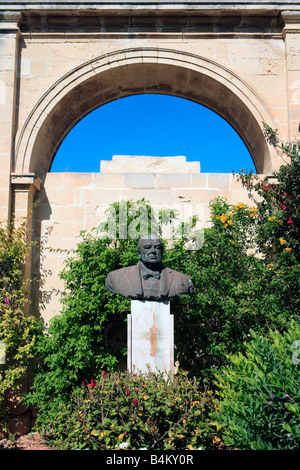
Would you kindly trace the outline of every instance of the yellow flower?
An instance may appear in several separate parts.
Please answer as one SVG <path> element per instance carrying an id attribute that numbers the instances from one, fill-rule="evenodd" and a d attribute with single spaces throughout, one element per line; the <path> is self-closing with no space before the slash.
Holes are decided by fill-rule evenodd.
<path id="1" fill-rule="evenodd" d="M 231 219 L 229 220 L 228 221 L 228 225 L 232 225 L 231 226 L 233 225 L 233 221 Z"/>
<path id="2" fill-rule="evenodd" d="M 228 216 L 233 217 L 234 214 L 232 212 L 228 212 Z"/>
<path id="3" fill-rule="evenodd" d="M 105 437 L 105 431 L 101 432 L 100 436 L 101 438 Z"/>
<path id="4" fill-rule="evenodd" d="M 189 445 L 187 446 L 188 450 L 194 450 L 194 447 L 191 445 Z"/>
<path id="5" fill-rule="evenodd" d="M 279 239 L 281 245 L 282 245 L 286 244 L 286 240 L 281 237 Z"/>
<path id="6" fill-rule="evenodd" d="M 291 248 L 287 248 L 289 247 L 285 248 L 285 251 L 289 251 L 287 252 L 291 251 Z"/>
<path id="7" fill-rule="evenodd" d="M 216 436 L 215 436 L 213 440 L 213 444 L 216 444 L 220 442 L 222 440 Z"/>
<path id="8" fill-rule="evenodd" d="M 228 240 L 233 244 L 234 244 L 236 243 L 232 240 Z"/>
<path id="9" fill-rule="evenodd" d="M 273 217 L 269 217 L 268 220 L 269 221 L 274 221 L 276 219 L 275 216 L 271 216 Z"/>
<path id="10" fill-rule="evenodd" d="M 246 204 L 245 204 L 241 202 L 239 203 L 238 204 L 238 208 L 239 208 L 243 209 L 247 207 Z"/>
<path id="11" fill-rule="evenodd" d="M 223 224 L 225 223 L 227 219 L 227 215 L 226 214 L 222 214 L 221 218 L 220 216 L 220 220 L 221 220 Z"/>
<path id="12" fill-rule="evenodd" d="M 124 436 L 124 432 L 122 435 L 121 433 L 118 437 L 119 440 L 122 440 Z"/>

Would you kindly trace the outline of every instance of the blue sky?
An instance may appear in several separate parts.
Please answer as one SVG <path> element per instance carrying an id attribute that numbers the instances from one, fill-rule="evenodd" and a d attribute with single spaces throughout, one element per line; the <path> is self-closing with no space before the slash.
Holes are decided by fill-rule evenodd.
<path id="1" fill-rule="evenodd" d="M 61 145 L 54 159 L 51 170 L 53 172 L 71 171 L 76 172 L 100 172 L 100 160 L 111 160 L 113 155 L 186 156 L 188 161 L 196 161 L 200 160 L 201 172 L 227 172 L 238 171 L 242 169 L 255 170 L 250 154 L 240 137 L 226 121 L 210 110 L 194 102 L 172 96 L 147 94 L 128 97 L 117 100 L 102 106 L 83 118 L 69 133 Z"/>

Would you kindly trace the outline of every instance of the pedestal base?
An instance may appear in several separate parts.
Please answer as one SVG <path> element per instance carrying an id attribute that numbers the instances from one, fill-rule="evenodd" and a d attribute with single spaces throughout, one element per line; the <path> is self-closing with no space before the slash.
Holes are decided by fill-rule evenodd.
<path id="1" fill-rule="evenodd" d="M 128 317 L 128 351 L 127 366 L 129 371 L 138 370 L 144 373 L 148 371 L 147 364 L 152 371 L 170 372 L 174 372 L 174 317 L 170 313 L 170 305 L 169 301 L 160 302 L 139 300 L 131 300 L 131 313 Z"/>

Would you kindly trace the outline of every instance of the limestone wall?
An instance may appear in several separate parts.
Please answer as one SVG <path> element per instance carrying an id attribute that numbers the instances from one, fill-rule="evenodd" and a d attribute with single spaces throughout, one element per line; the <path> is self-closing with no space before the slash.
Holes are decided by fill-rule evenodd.
<path id="1" fill-rule="evenodd" d="M 153 204 L 207 207 L 210 200 L 219 195 L 227 197 L 230 202 L 246 201 L 248 197 L 231 175 L 201 174 L 199 168 L 187 169 L 181 165 L 178 170 L 161 173 L 156 170 L 134 172 L 130 166 L 120 172 L 111 169 L 111 163 L 104 163 L 100 173 L 88 174 L 49 174 L 53 159 L 62 141 L 77 122 L 94 109 L 119 98 L 144 93 L 161 93 L 192 100 L 211 109 L 227 120 L 243 139 L 259 173 L 266 174 L 276 171 L 283 161 L 264 134 L 263 121 L 277 130 L 282 140 L 295 139 L 300 117 L 300 23 L 299 2 L 207 2 L 161 2 L 150 4 L 143 2 L 78 2 L 62 2 L 9 2 L 0 9 L 0 220 L 7 220 L 12 209 L 24 217 L 34 198 L 41 198 L 33 223 L 33 235 L 47 247 L 72 248 L 81 229 L 89 229 L 99 223 L 109 203 L 117 200 L 146 198 Z M 63 264 L 63 256 L 48 252 L 41 267 L 49 274 L 45 279 L 44 290 L 46 294 L 62 287 L 57 275 Z M 59 311 L 57 297 L 53 293 L 42 314 L 47 319 Z M 39 269 L 41 255 L 35 254 L 33 269 Z M 26 272 L 30 276 L 31 265 Z M 98 135 L 101 141 L 101 128 Z"/>

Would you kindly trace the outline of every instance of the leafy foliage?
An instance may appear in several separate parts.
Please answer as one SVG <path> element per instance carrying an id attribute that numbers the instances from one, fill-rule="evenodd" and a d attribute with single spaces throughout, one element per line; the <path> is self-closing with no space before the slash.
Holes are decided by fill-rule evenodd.
<path id="1" fill-rule="evenodd" d="M 288 331 L 282 334 L 277 331 L 270 331 L 267 337 L 261 337 L 251 330 L 251 342 L 245 345 L 246 349 L 245 354 L 238 354 L 230 356 L 231 367 L 225 368 L 216 376 L 220 397 L 218 405 L 218 412 L 214 414 L 216 421 L 217 427 L 223 435 L 225 444 L 241 449 L 250 450 L 258 450 L 299 449 L 300 437 L 300 402 L 299 379 L 299 360 L 293 345 L 299 344 L 300 332 L 300 325 L 294 321 L 289 323 Z"/>
<path id="2" fill-rule="evenodd" d="M 288 143 L 282 142 L 278 145 L 280 154 L 285 164 L 281 165 L 280 169 L 272 175 L 270 182 L 266 183 L 262 181 L 254 174 L 241 172 L 239 176 L 244 183 L 253 193 L 253 197 L 257 199 L 257 207 L 259 214 L 258 220 L 256 241 L 259 249 L 271 263 L 283 250 L 292 252 L 292 254 L 299 263 L 300 259 L 300 180 L 299 176 L 300 168 L 300 141 L 297 141 Z M 277 132 L 272 130 L 268 129 L 268 135 L 278 140 Z"/>
<path id="3" fill-rule="evenodd" d="M 0 402 L 2 402 L 2 406 L 0 410 L 1 422 L 5 431 L 7 428 L 8 411 L 6 405 L 6 400 L 18 394 L 22 384 L 22 380 L 28 373 L 29 364 L 34 355 L 34 347 L 37 335 L 39 335 L 41 330 L 41 325 L 35 317 L 24 315 L 24 308 L 28 301 L 26 294 L 26 286 L 23 275 L 23 271 L 27 253 L 28 247 L 26 243 L 26 221 L 17 228 L 7 227 L 3 225 L 0 227 L 0 339 L 2 348 L 1 352 L 0 375 Z"/>
<path id="4" fill-rule="evenodd" d="M 112 372 L 108 374 L 102 373 L 98 380 L 83 384 L 80 390 L 74 392 L 69 403 L 61 406 L 54 420 L 53 426 L 56 432 L 53 441 L 56 448 L 65 450 L 84 449 L 98 450 L 111 449 L 123 449 L 137 450 L 143 448 L 154 450 L 159 449 L 188 449 L 213 447 L 213 431 L 209 424 L 209 412 L 213 410 L 212 397 L 212 392 L 202 393 L 196 379 L 189 379 L 186 373 L 179 372 L 174 376 L 151 372 L 144 374 L 138 373 L 131 375 L 127 372 L 123 373 Z"/>

